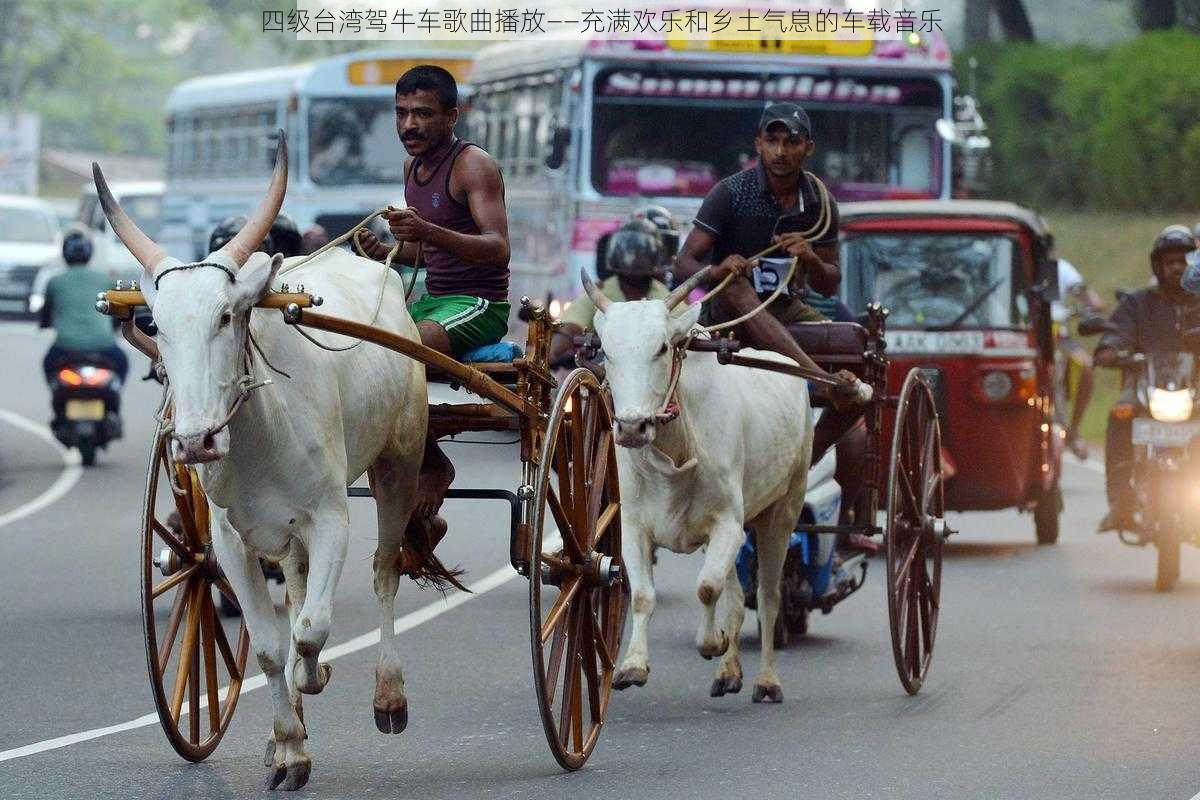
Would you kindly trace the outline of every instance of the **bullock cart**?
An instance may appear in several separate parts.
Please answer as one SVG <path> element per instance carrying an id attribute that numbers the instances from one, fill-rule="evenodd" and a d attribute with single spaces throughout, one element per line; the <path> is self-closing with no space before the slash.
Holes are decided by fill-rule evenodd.
<path id="1" fill-rule="evenodd" d="M 886 555 L 886 589 L 893 656 L 900 682 L 908 693 L 917 694 L 930 668 L 938 623 L 944 540 L 953 533 L 945 523 L 940 423 L 930 379 L 916 366 L 907 372 L 897 393 L 887 393 L 888 362 L 885 337 L 886 309 L 872 304 L 863 323 L 835 322 L 803 323 L 790 326 L 789 331 L 813 361 L 828 371 L 847 370 L 871 387 L 871 400 L 863 407 L 868 440 L 861 466 L 865 481 L 851 523 L 843 525 L 796 524 L 796 535 L 821 534 L 883 536 Z M 799 366 L 740 354 L 737 340 L 721 337 L 688 339 L 687 350 L 715 353 L 720 363 L 781 372 L 821 383 L 833 383 L 826 377 L 812 374 Z M 865 581 L 866 561 L 859 558 L 854 562 L 861 575 L 834 593 L 816 598 L 804 592 L 788 592 L 787 581 L 800 580 L 785 568 L 784 603 L 776 627 L 795 617 L 802 620 L 810 609 L 828 610 Z M 577 337 L 581 363 L 592 363 L 603 344 L 594 333 Z M 891 441 L 885 441 L 885 423 L 891 421 Z"/>
<path id="2" fill-rule="evenodd" d="M 629 591 L 621 557 L 620 501 L 609 397 L 593 373 L 581 367 L 557 382 L 546 365 L 553 322 L 544 310 L 523 299 L 521 313 L 528 325 L 526 354 L 510 362 L 466 364 L 381 328 L 318 313 L 320 299 L 303 292 L 282 291 L 266 294 L 256 308 L 277 310 L 287 324 L 337 333 L 380 345 L 425 363 L 428 380 L 465 388 L 488 402 L 429 405 L 430 435 L 438 438 L 474 431 L 513 431 L 519 435 L 523 482 L 516 490 L 452 489 L 447 498 L 501 500 L 510 503 L 510 562 L 527 579 L 534 685 L 543 727 L 552 753 L 563 769 L 581 768 L 596 745 L 609 706 L 615 662 L 626 617 Z M 146 656 L 157 713 L 168 740 L 183 758 L 199 762 L 213 752 L 227 729 L 245 679 L 249 640 L 244 622 L 236 635 L 229 635 L 213 608 L 216 595 L 238 602 L 212 551 L 208 500 L 193 467 L 172 463 L 162 425 L 151 445 L 141 528 L 140 564 Z M 157 364 L 157 344 L 132 323 L 132 311 L 145 302 L 140 291 L 117 289 L 100 296 L 97 309 L 121 319 L 124 337 Z M 370 496 L 370 489 L 350 487 L 351 496 Z M 169 404 L 159 413 L 160 421 L 171 417 Z"/>

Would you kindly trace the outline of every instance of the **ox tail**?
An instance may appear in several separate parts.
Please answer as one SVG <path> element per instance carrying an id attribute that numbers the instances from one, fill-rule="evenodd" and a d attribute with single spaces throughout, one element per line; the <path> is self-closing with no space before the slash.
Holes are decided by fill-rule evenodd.
<path id="1" fill-rule="evenodd" d="M 471 592 L 458 578 L 466 572 L 457 566 L 447 568 L 433 551 L 447 531 L 446 522 L 439 515 L 428 519 L 412 519 L 405 532 L 404 543 L 400 558 L 402 573 L 406 574 L 422 588 L 432 588 L 444 594 L 452 587 L 464 592 Z"/>

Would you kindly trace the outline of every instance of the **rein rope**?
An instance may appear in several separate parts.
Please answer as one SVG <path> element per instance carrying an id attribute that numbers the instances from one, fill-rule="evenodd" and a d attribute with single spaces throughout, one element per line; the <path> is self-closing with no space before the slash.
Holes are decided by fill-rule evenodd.
<path id="1" fill-rule="evenodd" d="M 798 266 L 799 257 L 792 257 L 786 277 L 780 281 L 774 292 L 754 309 L 732 320 L 707 326 L 698 326 L 692 329 L 684 339 L 673 347 L 671 376 L 665 399 L 655 416 L 657 424 L 664 424 L 678 418 L 680 409 L 676 394 L 683 363 L 692 342 L 701 335 L 711 334 L 740 325 L 761 312 L 779 297 L 792 281 Z M 799 235 L 808 240 L 819 240 L 827 233 L 832 223 L 830 196 L 828 189 L 820 179 L 810 173 L 805 173 L 815 182 L 820 200 L 820 213 L 814 225 Z M 720 293 L 738 274 L 730 273 L 715 287 L 697 301 L 702 304 Z M 781 243 L 775 243 L 747 259 L 751 264 L 780 248 Z"/>
<path id="2" fill-rule="evenodd" d="M 375 261 L 363 251 L 358 234 L 374 219 L 392 209 L 389 205 L 373 212 L 344 234 L 330 241 L 316 251 L 277 273 L 281 275 L 298 268 L 330 249 L 349 240 L 360 256 Z M 390 250 L 382 263 L 383 269 L 374 309 L 368 324 L 374 326 L 382 306 L 389 271 L 393 261 L 400 251 L 403 243 L 397 242 Z M 330 352 L 346 352 L 360 345 L 364 340 L 360 338 L 345 346 L 326 345 L 298 326 L 290 326 L 298 333 L 317 347 Z M 405 301 L 407 302 L 415 285 L 417 275 L 422 267 L 422 249 L 418 247 L 410 281 L 405 288 Z"/>

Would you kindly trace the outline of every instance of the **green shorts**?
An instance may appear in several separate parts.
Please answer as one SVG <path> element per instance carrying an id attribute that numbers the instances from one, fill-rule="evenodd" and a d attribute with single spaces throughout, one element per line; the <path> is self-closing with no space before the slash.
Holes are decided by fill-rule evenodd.
<path id="1" fill-rule="evenodd" d="M 510 306 L 508 302 L 491 301 L 472 296 L 458 295 L 435 296 L 425 295 L 408 307 L 415 322 L 427 320 L 437 323 L 445 330 L 450 340 L 453 353 L 457 358 L 468 351 L 481 346 L 498 342 L 507 331 Z"/>

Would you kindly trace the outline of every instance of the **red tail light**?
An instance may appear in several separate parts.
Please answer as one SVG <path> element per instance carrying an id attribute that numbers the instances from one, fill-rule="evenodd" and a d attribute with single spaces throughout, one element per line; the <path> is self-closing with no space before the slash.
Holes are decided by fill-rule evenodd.
<path id="1" fill-rule="evenodd" d="M 81 375 L 73 369 L 65 368 L 59 371 L 58 376 L 59 380 L 64 383 L 71 386 L 79 386 L 83 385 L 83 379 Z"/>

